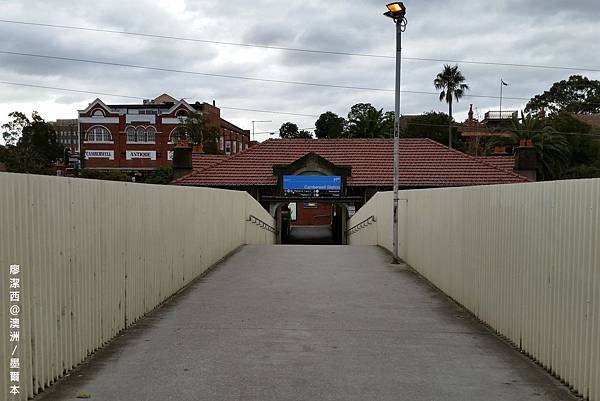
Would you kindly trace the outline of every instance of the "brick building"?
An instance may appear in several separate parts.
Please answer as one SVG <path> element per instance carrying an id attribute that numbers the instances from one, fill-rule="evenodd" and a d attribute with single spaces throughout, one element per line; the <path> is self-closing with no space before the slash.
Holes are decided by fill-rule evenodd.
<path id="1" fill-rule="evenodd" d="M 171 163 L 178 127 L 182 118 L 191 113 L 201 113 L 205 115 L 209 127 L 216 127 L 220 130 L 219 149 L 225 154 L 236 154 L 248 148 L 250 141 L 250 133 L 221 118 L 220 109 L 213 104 L 197 102 L 190 104 L 184 100 L 176 100 L 168 95 L 164 94 L 154 99 L 145 101 L 141 104 L 129 104 L 107 105 L 98 98 L 84 110 L 80 110 L 78 119 L 81 142 L 81 148 L 86 160 L 86 168 L 107 170 L 114 169 L 132 172 L 153 170 Z"/>
<path id="2" fill-rule="evenodd" d="M 78 154 L 80 151 L 80 140 L 78 124 L 78 119 L 58 119 L 54 122 L 51 122 L 56 132 L 58 142 L 66 148 L 70 150 L 71 154 Z"/>

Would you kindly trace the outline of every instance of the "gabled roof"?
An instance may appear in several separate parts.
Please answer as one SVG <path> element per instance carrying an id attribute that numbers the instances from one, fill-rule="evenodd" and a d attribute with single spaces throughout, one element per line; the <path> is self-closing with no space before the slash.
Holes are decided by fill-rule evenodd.
<path id="1" fill-rule="evenodd" d="M 230 157 L 226 155 L 214 155 L 199 153 L 192 153 L 192 165 L 194 171 L 201 171 L 209 168 L 215 165 L 220 163 Z"/>
<path id="2" fill-rule="evenodd" d="M 502 170 L 513 172 L 514 170 L 516 160 L 514 155 L 505 155 L 501 156 L 493 156 L 475 157 L 476 160 L 493 166 Z"/>
<path id="3" fill-rule="evenodd" d="M 337 165 L 351 166 L 352 170 L 347 182 L 349 186 L 362 186 L 391 187 L 393 183 L 393 141 L 389 139 L 302 139 L 298 140 L 282 139 L 270 139 L 246 150 L 204 170 L 196 170 L 174 182 L 179 185 L 202 186 L 272 186 L 277 184 L 277 178 L 273 174 L 273 166 L 291 163 L 311 152 L 315 153 Z M 454 150 L 428 139 L 401 139 L 400 152 L 400 187 L 443 187 L 528 182 L 526 178 L 481 162 L 470 156 Z"/>
<path id="4" fill-rule="evenodd" d="M 88 113 L 95 107 L 99 106 L 109 113 L 113 113 L 114 112 L 110 106 L 106 105 L 103 101 L 98 98 L 97 98 L 92 102 L 83 110 L 79 110 L 79 113 Z"/>

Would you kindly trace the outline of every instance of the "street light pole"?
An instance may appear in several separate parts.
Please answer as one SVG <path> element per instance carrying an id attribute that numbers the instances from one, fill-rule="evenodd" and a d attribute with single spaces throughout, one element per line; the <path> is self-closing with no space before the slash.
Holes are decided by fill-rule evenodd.
<path id="1" fill-rule="evenodd" d="M 398 231 L 399 175 L 400 143 L 399 139 L 400 135 L 400 112 L 401 90 L 401 57 L 402 43 L 401 39 L 402 33 L 406 28 L 406 20 L 405 15 L 406 9 L 403 3 L 397 2 L 386 5 L 389 11 L 383 14 L 393 19 L 396 26 L 396 65 L 395 88 L 395 110 L 394 133 L 393 189 L 393 263 L 397 265 L 400 261 L 398 251 Z"/>

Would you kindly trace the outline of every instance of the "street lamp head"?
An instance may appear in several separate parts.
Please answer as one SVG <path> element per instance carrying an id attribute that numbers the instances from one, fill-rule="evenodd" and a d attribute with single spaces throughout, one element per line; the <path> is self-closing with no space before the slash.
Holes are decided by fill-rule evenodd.
<path id="1" fill-rule="evenodd" d="M 402 20 L 405 16 L 406 12 L 406 8 L 403 2 L 394 2 L 386 5 L 386 6 L 388 10 L 384 15 L 391 18 L 395 20 Z"/>

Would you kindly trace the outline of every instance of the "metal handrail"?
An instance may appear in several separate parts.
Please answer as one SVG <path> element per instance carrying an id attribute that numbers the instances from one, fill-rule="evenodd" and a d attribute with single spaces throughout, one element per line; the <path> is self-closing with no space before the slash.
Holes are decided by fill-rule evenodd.
<path id="1" fill-rule="evenodd" d="M 251 214 L 248 218 L 247 221 L 257 225 L 261 228 L 271 232 L 275 234 L 279 234 L 276 228 L 272 226 L 255 216 Z"/>
<path id="2" fill-rule="evenodd" d="M 349 236 L 354 234 L 362 229 L 367 227 L 372 224 L 376 223 L 377 221 L 376 217 L 373 215 L 352 227 L 347 230 L 346 231 L 347 235 Z"/>

